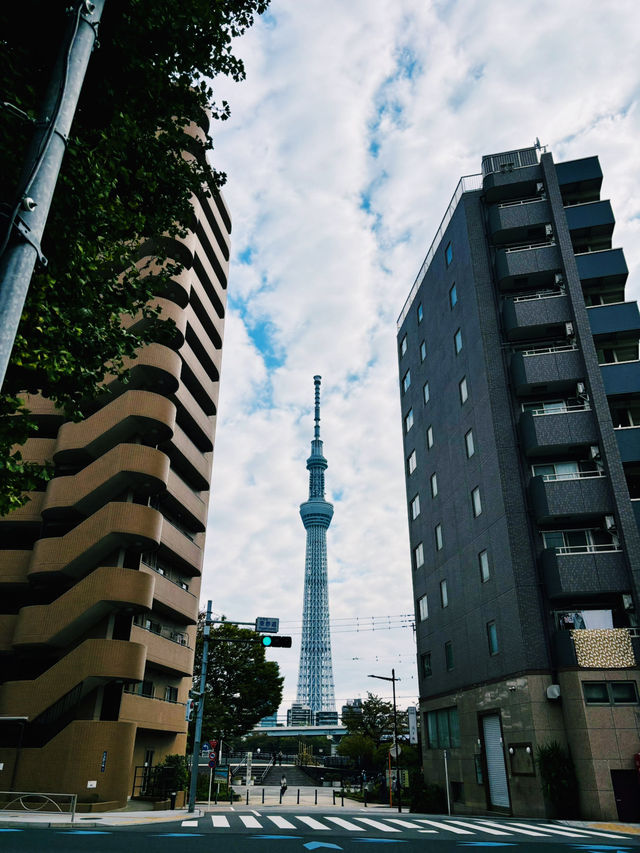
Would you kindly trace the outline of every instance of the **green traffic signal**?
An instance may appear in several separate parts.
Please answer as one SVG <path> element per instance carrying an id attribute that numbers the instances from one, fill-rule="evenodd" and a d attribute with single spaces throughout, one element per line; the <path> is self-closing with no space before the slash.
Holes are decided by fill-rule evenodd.
<path id="1" fill-rule="evenodd" d="M 262 645 L 266 647 L 281 647 L 290 648 L 292 644 L 292 638 L 289 636 L 280 636 L 276 635 L 270 636 L 261 636 Z"/>
<path id="2" fill-rule="evenodd" d="M 263 646 L 270 646 L 272 643 L 272 638 L 269 636 L 263 636 L 262 638 L 262 642 Z"/>

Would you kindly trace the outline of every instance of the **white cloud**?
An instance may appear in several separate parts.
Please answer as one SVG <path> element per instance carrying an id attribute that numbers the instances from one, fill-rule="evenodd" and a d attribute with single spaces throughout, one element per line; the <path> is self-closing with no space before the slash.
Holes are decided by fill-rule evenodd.
<path id="1" fill-rule="evenodd" d="M 349 0 L 272 0 L 270 12 L 236 45 L 247 66 L 247 81 L 239 85 L 217 80 L 218 96 L 231 100 L 232 118 L 214 129 L 215 165 L 229 174 L 225 196 L 232 212 L 234 257 L 229 284 L 231 307 L 227 322 L 203 597 L 213 597 L 215 608 L 238 620 L 269 614 L 299 625 L 301 614 L 305 534 L 296 510 L 307 494 L 306 459 L 312 434 L 313 374 L 323 374 L 323 423 L 329 496 L 340 495 L 328 534 L 331 619 L 412 612 L 394 324 L 460 175 L 478 172 L 482 154 L 531 145 L 537 135 L 559 160 L 599 154 L 605 175 L 603 197 L 611 197 L 617 220 L 615 245 L 623 245 L 631 272 L 629 294 L 639 296 L 634 275 L 640 263 L 637 147 L 640 125 L 637 103 L 640 79 L 635 1 L 488 0 L 481 4 L 467 0 Z M 336 693 L 339 699 L 385 690 L 365 676 L 395 667 L 403 680 L 398 694 L 410 701 L 417 695 L 412 631 L 406 630 L 333 634 Z M 298 651 L 277 653 L 286 678 L 285 695 L 289 702 L 295 697 Z M 257 326 L 271 339 L 267 360 L 253 342 Z M 250 263 L 240 263 L 238 255 L 250 248 Z"/>

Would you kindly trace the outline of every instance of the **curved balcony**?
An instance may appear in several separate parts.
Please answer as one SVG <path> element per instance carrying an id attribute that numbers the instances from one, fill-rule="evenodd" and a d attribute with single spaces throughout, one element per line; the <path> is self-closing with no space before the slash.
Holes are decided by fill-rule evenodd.
<path id="1" fill-rule="evenodd" d="M 13 447 L 11 451 L 19 450 L 24 461 L 42 465 L 46 464 L 52 461 L 56 446 L 56 438 L 41 438 L 31 437 L 22 445 Z"/>
<path id="2" fill-rule="evenodd" d="M 637 666 L 630 630 L 623 628 L 617 629 L 558 630 L 553 636 L 553 642 L 556 664 L 561 667 L 570 666 L 605 670 L 621 668 L 631 668 Z"/>
<path id="3" fill-rule="evenodd" d="M 171 441 L 165 444 L 161 448 L 170 456 L 172 466 L 196 491 L 205 491 L 209 489 L 212 464 L 212 452 L 204 453 L 199 450 L 187 434 L 176 424 L 174 435 Z"/>
<path id="4" fill-rule="evenodd" d="M 213 448 L 213 438 L 215 431 L 215 416 L 207 416 L 201 408 L 187 387 L 182 383 L 174 397 L 180 406 L 176 417 L 181 426 L 201 452 L 211 452 Z"/>
<path id="5" fill-rule="evenodd" d="M 138 642 L 100 639 L 88 639 L 35 679 L 31 680 L 5 682 L 0 688 L 0 714 L 9 716 L 24 715 L 34 719 L 79 684 L 83 685 L 84 696 L 97 686 L 114 680 L 131 681 L 141 681 L 144 676 L 146 647 Z"/>
<path id="6" fill-rule="evenodd" d="M 17 585 L 24 585 L 28 584 L 28 573 L 30 561 L 32 557 L 32 550 L 0 550 L 0 591 L 4 586 Z"/>
<path id="7" fill-rule="evenodd" d="M 176 509 L 189 515 L 191 524 L 196 532 L 204 532 L 206 529 L 208 507 L 206 502 L 181 478 L 173 471 L 170 471 L 167 483 L 168 499 L 173 499 L 173 503 Z"/>
<path id="8" fill-rule="evenodd" d="M 502 314 L 506 335 L 509 340 L 520 340 L 542 338 L 556 331 L 572 320 L 569 300 L 565 293 L 556 291 L 543 291 L 524 297 L 508 298 L 504 300 Z"/>
<path id="9" fill-rule="evenodd" d="M 10 652 L 13 650 L 12 641 L 14 634 L 16 625 L 19 618 L 17 614 L 0 614 L 0 653 Z"/>
<path id="10" fill-rule="evenodd" d="M 568 450 L 577 446 L 589 446 L 597 444 L 599 440 L 595 418 L 592 410 L 577 405 L 567 407 L 562 412 L 526 411 L 521 414 L 519 422 L 520 439 L 525 453 L 531 457 L 545 455 L 564 456 Z"/>
<path id="11" fill-rule="evenodd" d="M 547 199 L 536 197 L 516 200 L 493 206 L 489 209 L 489 230 L 494 243 L 522 242 L 526 241 L 530 229 L 540 228 L 551 221 L 550 205 Z"/>
<path id="12" fill-rule="evenodd" d="M 49 482 L 42 512 L 44 519 L 63 518 L 70 514 L 87 517 L 103 505 L 130 489 L 139 498 L 145 498 L 164 490 L 169 476 L 169 459 L 162 451 L 139 444 L 119 444 L 75 475 L 57 477 Z"/>
<path id="13" fill-rule="evenodd" d="M 201 548 L 192 540 L 165 519 L 162 527 L 159 554 L 166 554 L 171 562 L 175 563 L 190 576 L 201 574 L 202 570 L 203 553 Z"/>
<path id="14" fill-rule="evenodd" d="M 29 578 L 59 573 L 78 578 L 86 574 L 98 565 L 105 557 L 118 548 L 134 547 L 140 551 L 153 549 L 159 543 L 162 529 L 162 515 L 151 507 L 130 503 L 112 502 L 103 507 L 64 536 L 39 539 L 35 544 L 29 569 Z"/>
<path id="15" fill-rule="evenodd" d="M 164 613 L 170 618 L 188 625 L 196 624 L 198 615 L 198 600 L 196 596 L 156 570 L 142 562 L 139 571 L 151 577 L 154 583 L 153 592 L 153 609 L 160 613 Z"/>
<path id="16" fill-rule="evenodd" d="M 558 246 L 554 243 L 548 242 L 540 244 L 532 244 L 502 249 L 497 249 L 495 262 L 496 274 L 498 285 L 501 289 L 507 289 L 524 285 L 531 287 L 545 287 L 552 286 L 555 280 L 555 274 L 562 266 L 561 258 Z"/>
<path id="17" fill-rule="evenodd" d="M 170 300 L 179 306 L 184 309 L 188 305 L 192 274 L 190 269 L 188 268 L 183 270 L 180 274 L 172 275 L 170 279 L 161 286 L 158 283 L 158 288 L 154 288 L 158 296 L 166 298 Z M 151 256 L 145 256 L 138 261 L 136 265 L 141 271 L 141 276 L 158 276 L 164 274 L 163 264 L 158 264 L 156 259 Z"/>
<path id="18" fill-rule="evenodd" d="M 140 348 L 136 358 L 123 358 L 123 367 L 129 370 L 129 379 L 125 387 L 121 380 L 107 377 L 105 384 L 109 389 L 116 392 L 121 389 L 138 389 L 153 390 L 165 395 L 173 394 L 178 388 L 181 368 L 181 359 L 175 351 L 163 345 L 156 343 L 151 343 Z"/>
<path id="19" fill-rule="evenodd" d="M 174 703 L 155 698 L 124 692 L 121 699 L 119 719 L 124 722 L 131 722 L 136 723 L 138 727 L 153 731 L 187 733 L 187 723 L 185 717 L 185 705 L 181 703 Z"/>
<path id="20" fill-rule="evenodd" d="M 186 328 L 186 314 L 184 309 L 168 298 L 158 297 L 151 302 L 149 307 L 160 310 L 159 321 L 171 320 L 175 326 L 175 333 L 169 345 L 172 348 L 178 350 L 184 343 Z M 142 316 L 142 312 L 138 312 L 135 316 L 125 314 L 121 316 L 121 323 L 123 327 L 138 335 L 150 322 Z"/>
<path id="21" fill-rule="evenodd" d="M 194 650 L 188 646 L 141 627 L 134 625 L 131 630 L 131 641 L 144 646 L 146 650 L 146 659 L 147 663 L 175 675 L 187 677 L 191 677 L 193 672 L 193 666 Z"/>
<path id="22" fill-rule="evenodd" d="M 215 415 L 217 411 L 217 401 L 219 390 L 219 382 L 210 378 L 189 344 L 185 342 L 180 351 L 180 355 L 183 360 L 181 375 L 181 381 L 198 401 L 200 407 L 207 416 Z"/>
<path id="23" fill-rule="evenodd" d="M 547 597 L 551 599 L 597 596 L 609 593 L 622 593 L 628 591 L 629 583 L 626 560 L 622 551 L 611 546 L 547 548 L 542 552 L 541 565 Z"/>
<path id="24" fill-rule="evenodd" d="M 71 464 L 85 462 L 91 458 L 97 458 L 118 444 L 139 436 L 149 444 L 158 444 L 171 438 L 175 427 L 176 406 L 163 396 L 149 391 L 129 390 L 80 423 L 67 422 L 60 428 L 54 459 L 57 464 Z"/>
<path id="25" fill-rule="evenodd" d="M 575 346 L 569 344 L 514 352 L 511 361 L 511 375 L 517 394 L 571 391 L 575 390 L 576 384 L 585 375 L 581 352 Z"/>
<path id="26" fill-rule="evenodd" d="M 145 572 L 116 567 L 100 567 L 50 604 L 24 607 L 20 610 L 12 644 L 16 648 L 46 645 L 64 647 L 81 635 L 107 615 L 116 612 L 132 612 L 151 609 L 154 595 L 154 578 Z"/>
<path id="27" fill-rule="evenodd" d="M 0 516 L 0 528 L 5 525 L 17 523 L 35 525 L 40 525 L 42 520 L 41 515 L 45 498 L 45 492 L 26 492 L 25 495 L 30 499 L 22 506 L 14 509 L 4 516 Z"/>
<path id="28" fill-rule="evenodd" d="M 219 251 L 225 261 L 229 261 L 230 253 L 230 240 L 226 226 L 219 212 L 215 203 L 211 197 L 206 198 L 200 194 L 194 201 L 194 210 L 197 217 L 200 221 L 206 221 L 209 230 L 214 237 Z"/>
<path id="29" fill-rule="evenodd" d="M 541 524 L 570 520 L 576 520 L 601 517 L 613 511 L 608 478 L 599 474 L 594 475 L 590 472 L 577 475 L 563 475 L 555 479 L 550 479 L 551 474 L 532 477 L 530 488 L 531 502 L 536 521 Z"/>

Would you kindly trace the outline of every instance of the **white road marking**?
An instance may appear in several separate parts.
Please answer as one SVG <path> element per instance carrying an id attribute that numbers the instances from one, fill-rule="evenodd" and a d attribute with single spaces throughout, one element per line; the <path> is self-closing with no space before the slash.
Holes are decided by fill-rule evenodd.
<path id="1" fill-rule="evenodd" d="M 406 828 L 417 829 L 419 828 L 417 824 L 405 820 L 394 818 L 386 818 L 387 821 Z"/>
<path id="2" fill-rule="evenodd" d="M 532 829 L 536 830 L 541 829 L 545 832 L 576 838 L 583 838 L 587 836 L 578 829 L 574 831 L 570 829 L 565 830 L 563 829 L 559 829 L 546 825 L 544 828 L 539 825 L 531 825 L 519 822 L 513 825 L 527 829 Z"/>
<path id="3" fill-rule="evenodd" d="M 328 830 L 331 828 L 317 820 L 311 817 L 307 816 L 296 815 L 296 818 L 300 821 L 308 825 L 310 828 L 318 830 Z"/>
<path id="4" fill-rule="evenodd" d="M 439 829 L 452 832 L 456 834 L 474 834 L 466 829 L 462 829 L 452 825 L 430 820 L 422 819 L 417 819 L 419 823 L 424 824 L 435 827 L 437 829 Z"/>
<path id="5" fill-rule="evenodd" d="M 238 816 L 245 826 L 247 828 L 253 829 L 254 828 L 261 829 L 262 825 L 254 816 L 242 814 Z"/>
<path id="6" fill-rule="evenodd" d="M 485 825 L 482 825 L 482 830 L 487 833 L 493 835 L 507 835 L 508 833 L 504 831 L 491 828 Z M 458 820 L 452 821 L 451 822 L 459 826 L 471 829 L 478 830 L 478 825 Z"/>
<path id="7" fill-rule="evenodd" d="M 535 831 L 517 827 L 511 824 L 505 825 L 491 821 L 490 824 L 493 827 L 500 828 L 513 833 L 539 837 L 546 837 L 547 833 L 545 832 Z M 484 828 L 482 821 L 478 824 Z"/>
<path id="8" fill-rule="evenodd" d="M 386 832 L 398 832 L 401 831 L 397 829 L 379 821 L 367 818 L 362 818 L 358 817 L 354 819 L 371 826 L 376 829 Z"/>
<path id="9" fill-rule="evenodd" d="M 193 826 L 197 827 L 198 825 L 198 821 L 196 820 L 185 820 L 181 822 L 181 826 L 184 827 Z"/>
<path id="10" fill-rule="evenodd" d="M 212 823 L 213 828 L 229 828 L 229 823 L 226 817 L 222 815 L 212 815 L 211 817 Z"/>
<path id="11" fill-rule="evenodd" d="M 277 816 L 268 816 L 268 819 L 272 821 L 278 828 L 285 829 L 295 829 L 295 826 L 290 822 L 284 818 Z"/>
<path id="12" fill-rule="evenodd" d="M 348 821 L 338 817 L 324 816 L 324 820 L 325 819 L 339 826 L 344 829 L 351 831 L 359 831 L 363 832 L 365 831 L 364 827 L 361 827 Z"/>
<path id="13" fill-rule="evenodd" d="M 627 839 L 628 836 L 621 835 L 593 830 L 580 827 L 576 827 L 574 831 L 588 835 L 594 835 L 603 837 L 608 838 L 623 839 Z M 567 828 L 570 829 L 573 831 L 573 828 Z M 548 825 L 544 825 L 545 827 Z"/>

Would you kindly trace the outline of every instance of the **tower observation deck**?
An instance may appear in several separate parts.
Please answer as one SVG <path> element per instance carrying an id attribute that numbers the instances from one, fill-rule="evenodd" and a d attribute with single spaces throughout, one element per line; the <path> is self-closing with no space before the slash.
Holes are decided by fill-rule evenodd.
<path id="1" fill-rule="evenodd" d="M 309 472 L 309 499 L 300 506 L 301 519 L 307 532 L 302 637 L 297 695 L 297 703 L 310 707 L 313 712 L 335 712 L 335 705 L 329 620 L 326 533 L 333 517 L 333 505 L 325 500 L 324 489 L 324 473 L 327 467 L 327 461 L 323 454 L 323 444 L 320 438 L 320 391 L 321 377 L 316 375 L 314 379 L 315 391 L 315 414 L 314 437 L 311 443 L 311 454 L 307 460 L 306 466 Z"/>

